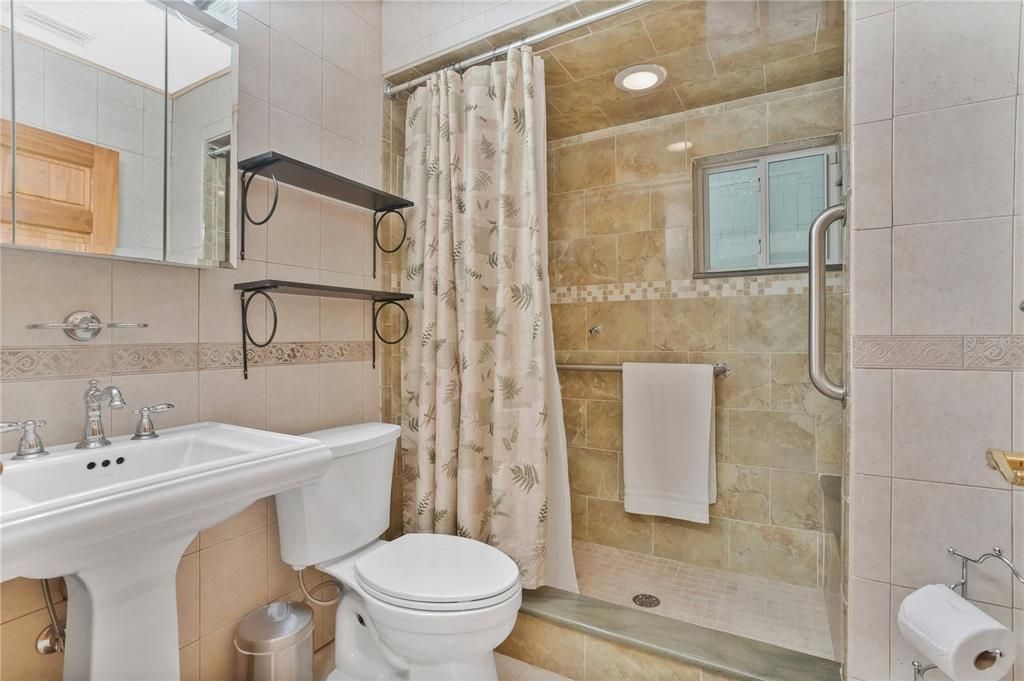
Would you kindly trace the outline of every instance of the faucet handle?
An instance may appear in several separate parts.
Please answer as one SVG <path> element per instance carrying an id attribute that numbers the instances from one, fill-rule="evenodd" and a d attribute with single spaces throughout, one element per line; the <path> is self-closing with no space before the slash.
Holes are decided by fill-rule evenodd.
<path id="1" fill-rule="evenodd" d="M 0 422 L 0 432 L 8 432 L 18 430 L 22 432 L 15 459 L 24 459 L 37 458 L 48 454 L 36 429 L 46 426 L 46 420 L 25 420 L 18 422 Z"/>
<path id="2" fill-rule="evenodd" d="M 132 411 L 133 415 L 139 415 L 140 417 L 132 440 L 137 440 L 152 439 L 158 437 L 155 427 L 150 417 L 150 413 L 156 413 L 168 411 L 175 408 L 173 404 L 169 403 L 162 403 L 154 405 L 141 407 Z"/>

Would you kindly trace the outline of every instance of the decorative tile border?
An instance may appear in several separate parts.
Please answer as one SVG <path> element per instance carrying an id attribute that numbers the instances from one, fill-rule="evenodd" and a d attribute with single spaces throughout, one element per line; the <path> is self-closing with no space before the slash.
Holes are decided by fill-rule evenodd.
<path id="1" fill-rule="evenodd" d="M 0 354 L 0 380 L 23 380 L 35 378 L 50 378 L 79 377 L 97 374 L 111 374 L 111 345 L 89 347 L 45 347 L 4 349 Z"/>
<path id="2" fill-rule="evenodd" d="M 1003 336 L 857 336 L 853 338 L 852 351 L 853 366 L 857 368 L 902 368 L 996 370 L 1024 370 L 1024 335 L 1007 335 Z"/>
<path id="3" fill-rule="evenodd" d="M 853 367 L 861 368 L 963 368 L 963 336 L 858 336 L 853 339 Z"/>
<path id="4" fill-rule="evenodd" d="M 0 380 L 13 381 L 87 377 L 92 376 L 174 372 L 241 367 L 241 345 L 235 344 L 189 344 L 62 347 L 5 348 L 0 352 Z M 274 343 L 264 348 L 248 348 L 251 365 L 275 365 L 362 361 L 370 360 L 371 350 L 370 341 L 351 341 L 329 342 L 313 341 Z"/>
<path id="5" fill-rule="evenodd" d="M 198 368 L 198 346 L 194 344 L 184 344 L 180 345 L 148 345 L 112 346 L 112 374 L 149 373 L 161 373 L 194 370 Z"/>
<path id="6" fill-rule="evenodd" d="M 971 368 L 1024 369 L 1024 334 L 1014 336 L 970 336 L 965 339 L 965 366 Z"/>
<path id="7" fill-rule="evenodd" d="M 552 304 L 604 302 L 621 302 L 635 300 L 653 300 L 707 297 L 726 297 L 807 294 L 807 274 L 767 274 L 763 275 L 643 282 L 553 287 L 551 293 Z M 830 293 L 845 291 L 843 272 L 829 272 L 826 277 L 826 290 Z"/>

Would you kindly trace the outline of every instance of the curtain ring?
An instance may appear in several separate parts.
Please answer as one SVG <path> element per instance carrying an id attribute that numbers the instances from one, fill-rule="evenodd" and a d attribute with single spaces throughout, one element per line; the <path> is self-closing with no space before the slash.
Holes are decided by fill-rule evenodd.
<path id="1" fill-rule="evenodd" d="M 265 289 L 259 289 L 253 291 L 243 304 L 242 313 L 242 318 L 243 330 L 250 343 L 255 347 L 262 348 L 268 346 L 272 341 L 276 334 L 278 326 L 278 315 L 275 303 Z M 258 295 L 262 295 L 270 304 L 273 314 L 273 324 L 268 338 L 262 343 L 255 341 L 248 326 L 248 309 L 251 302 Z"/>
<path id="2" fill-rule="evenodd" d="M 269 176 L 273 183 L 273 187 L 274 191 L 272 204 L 266 216 L 260 220 L 254 220 L 248 210 L 248 203 L 247 199 L 251 183 L 257 176 L 255 172 L 243 174 L 242 199 L 242 207 L 244 216 L 250 224 L 257 226 L 262 225 L 269 221 L 276 210 L 278 204 L 279 194 L 279 186 L 277 178 L 273 173 Z"/>

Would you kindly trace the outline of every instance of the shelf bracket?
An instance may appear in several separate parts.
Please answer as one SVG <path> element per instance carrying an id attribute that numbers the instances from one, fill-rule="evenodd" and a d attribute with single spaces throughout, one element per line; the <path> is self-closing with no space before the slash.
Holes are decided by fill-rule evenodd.
<path id="1" fill-rule="evenodd" d="M 265 217 L 259 220 L 254 219 L 249 212 L 248 197 L 251 184 L 257 175 L 256 171 L 242 171 L 242 187 L 241 200 L 242 214 L 240 234 L 240 259 L 245 260 L 246 240 L 246 221 L 255 226 L 266 224 L 272 217 L 276 210 L 279 198 L 279 185 L 276 177 L 272 172 L 269 176 L 273 183 L 273 198 L 271 206 Z"/>
<path id="2" fill-rule="evenodd" d="M 373 238 L 373 278 L 377 279 L 377 250 L 387 254 L 394 253 L 400 249 L 405 242 L 407 237 L 407 225 L 405 217 L 400 208 L 388 208 L 374 211 Z M 402 235 L 397 244 L 388 250 L 380 241 L 380 227 L 383 221 L 388 215 L 396 215 L 400 218 L 402 225 Z"/>
<path id="3" fill-rule="evenodd" d="M 388 345 L 394 345 L 400 343 L 407 335 L 410 329 L 410 325 L 408 313 L 403 306 L 396 301 L 391 300 L 382 302 L 374 301 L 372 307 L 372 317 L 374 338 L 371 339 L 372 357 L 371 368 L 376 368 L 376 339 Z M 396 339 L 387 339 L 380 333 L 379 318 L 381 311 L 390 305 L 394 305 L 401 311 L 404 319 L 403 329 L 401 335 Z"/>
<path id="4" fill-rule="evenodd" d="M 243 290 L 240 294 L 242 341 L 242 354 L 243 378 L 248 380 L 248 352 L 247 341 L 257 348 L 267 347 L 272 341 L 276 334 L 278 323 L 278 315 L 276 306 L 267 289 L 255 289 L 250 291 Z M 264 297 L 269 304 L 273 315 L 273 323 L 269 334 L 265 341 L 258 342 L 252 337 L 248 323 L 248 312 L 251 301 L 258 296 Z"/>

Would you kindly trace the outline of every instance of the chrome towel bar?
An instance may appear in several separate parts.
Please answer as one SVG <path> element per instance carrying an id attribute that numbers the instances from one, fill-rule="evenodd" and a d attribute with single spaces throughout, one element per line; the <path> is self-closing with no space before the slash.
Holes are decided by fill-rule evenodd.
<path id="1" fill-rule="evenodd" d="M 622 372 L 622 365 L 603 364 L 556 364 L 556 368 L 560 370 L 598 371 L 611 372 Z M 713 373 L 715 377 L 724 376 L 730 376 L 731 370 L 727 364 L 719 362 L 713 364 Z"/>

